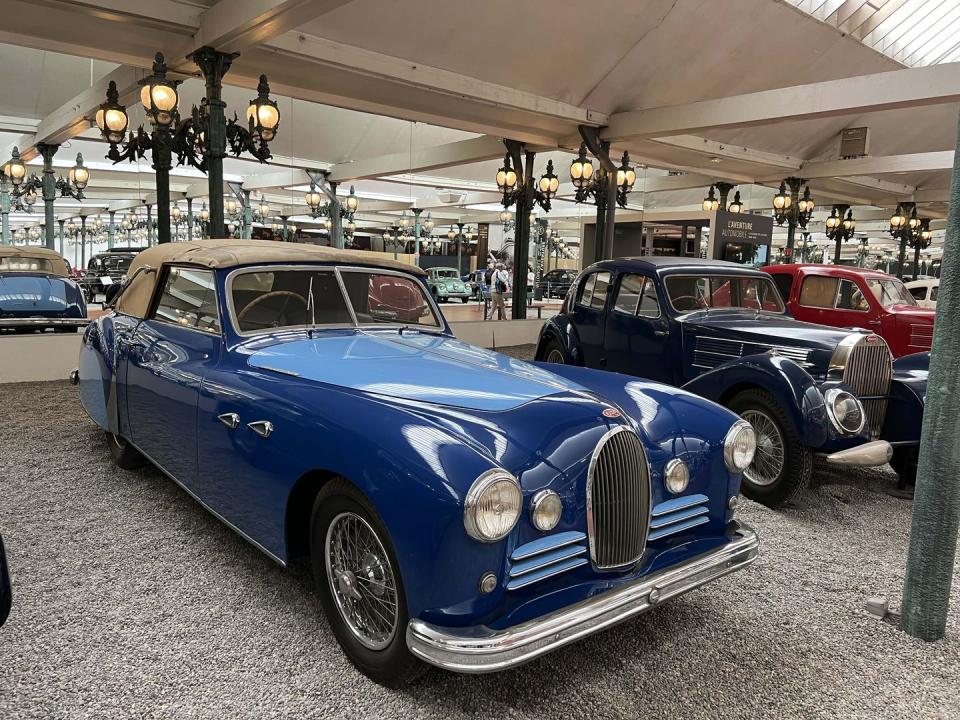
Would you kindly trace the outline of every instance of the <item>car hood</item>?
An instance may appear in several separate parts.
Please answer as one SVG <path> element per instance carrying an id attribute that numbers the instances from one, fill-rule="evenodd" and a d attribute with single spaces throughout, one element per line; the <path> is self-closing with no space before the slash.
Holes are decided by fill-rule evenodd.
<path id="1" fill-rule="evenodd" d="M 248 364 L 259 369 L 272 370 L 365 393 L 481 411 L 504 411 L 556 393 L 585 390 L 578 385 L 525 362 L 459 341 L 449 336 L 430 335 L 414 331 L 379 331 L 290 339 L 256 351 L 248 358 Z"/>
<path id="2" fill-rule="evenodd" d="M 682 321 L 685 329 L 692 330 L 698 335 L 721 337 L 764 345 L 783 345 L 833 351 L 839 343 L 854 331 L 798 321 L 786 315 L 748 311 L 744 312 L 709 311 L 690 313 Z"/>
<path id="3" fill-rule="evenodd" d="M 935 309 L 922 308 L 910 305 L 895 305 L 886 309 L 894 314 L 898 322 L 902 322 L 933 325 L 936 313 Z"/>

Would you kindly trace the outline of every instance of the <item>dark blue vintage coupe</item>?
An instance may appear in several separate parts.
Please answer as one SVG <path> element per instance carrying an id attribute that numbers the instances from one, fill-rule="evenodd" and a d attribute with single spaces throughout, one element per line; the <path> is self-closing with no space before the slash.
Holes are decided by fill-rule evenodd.
<path id="1" fill-rule="evenodd" d="M 749 424 L 721 406 L 672 387 L 576 367 L 539 367 L 455 340 L 416 268 L 319 247 L 252 241 L 204 241 L 156 246 L 138 255 L 112 312 L 96 320 L 85 332 L 75 380 L 85 409 L 104 431 L 115 462 L 124 469 L 152 462 L 231 528 L 282 565 L 299 555 L 309 555 L 325 612 L 341 647 L 359 669 L 379 682 L 396 685 L 414 676 L 422 660 L 453 671 L 486 672 L 509 668 L 654 607 L 661 602 L 751 564 L 758 552 L 755 532 L 734 519 L 742 471 L 754 457 L 754 434 Z"/>
<path id="2" fill-rule="evenodd" d="M 828 462 L 850 465 L 881 465 L 890 460 L 905 481 L 914 479 L 930 354 L 911 355 L 895 361 L 881 337 L 855 328 L 847 330 L 799 322 L 788 315 L 770 275 L 734 263 L 670 257 L 642 257 L 604 261 L 587 268 L 578 279 L 559 314 L 548 321 L 541 330 L 536 357 L 548 362 L 603 369 L 638 376 L 682 388 L 725 405 L 751 423 L 758 437 L 754 461 L 744 474 L 744 495 L 774 506 L 791 500 L 810 481 L 813 452 L 826 453 Z"/>

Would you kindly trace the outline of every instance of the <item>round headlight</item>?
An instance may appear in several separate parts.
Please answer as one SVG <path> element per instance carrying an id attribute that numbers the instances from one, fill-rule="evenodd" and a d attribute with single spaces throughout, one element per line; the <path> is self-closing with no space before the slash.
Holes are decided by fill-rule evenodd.
<path id="1" fill-rule="evenodd" d="M 665 465 L 664 476 L 665 484 L 669 492 L 673 494 L 679 494 L 685 491 L 689 483 L 689 470 L 686 464 L 680 458 L 674 458 Z"/>
<path id="2" fill-rule="evenodd" d="M 724 459 L 726 467 L 732 472 L 741 473 L 748 468 L 754 457 L 756 446 L 756 435 L 751 425 L 743 420 L 738 420 L 730 429 L 724 438 Z"/>
<path id="3" fill-rule="evenodd" d="M 858 434 L 863 430 L 866 419 L 862 405 L 858 398 L 846 391 L 839 388 L 830 388 L 825 393 L 825 400 L 828 413 L 831 419 L 841 432 L 848 434 Z"/>
<path id="4" fill-rule="evenodd" d="M 464 526 L 470 536 L 482 542 L 494 542 L 503 538 L 511 531 L 520 516 L 522 507 L 522 494 L 518 480 L 502 469 L 494 469 L 484 473 L 474 482 L 466 496 L 464 514 Z"/>
<path id="5" fill-rule="evenodd" d="M 538 530 L 546 532 L 555 528 L 559 521 L 562 513 L 562 502 L 557 493 L 551 490 L 541 490 L 534 495 L 530 506 L 531 522 Z"/>

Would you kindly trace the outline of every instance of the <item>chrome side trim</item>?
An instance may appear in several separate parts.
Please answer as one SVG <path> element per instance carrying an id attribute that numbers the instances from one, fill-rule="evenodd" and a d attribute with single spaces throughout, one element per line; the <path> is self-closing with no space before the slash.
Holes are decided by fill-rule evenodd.
<path id="1" fill-rule="evenodd" d="M 123 438 L 148 460 L 153 466 L 183 489 L 190 497 L 217 519 L 241 537 L 282 567 L 287 567 L 287 563 L 237 527 L 212 508 L 198 496 L 187 486 L 162 467 L 147 453 L 129 439 Z"/>
<path id="2" fill-rule="evenodd" d="M 407 627 L 406 640 L 411 653 L 429 663 L 451 671 L 470 673 L 494 672 L 514 667 L 565 645 L 648 611 L 665 600 L 687 592 L 751 564 L 759 555 L 759 539 L 748 525 L 737 524 L 734 537 L 725 545 L 683 563 L 637 579 L 629 584 L 604 592 L 552 613 L 503 630 L 494 630 L 486 626 L 462 627 L 442 627 L 417 619 L 411 620 Z"/>
<path id="3" fill-rule="evenodd" d="M 92 321 L 88 318 L 54 318 L 31 317 L 27 318 L 0 318 L 0 328 L 9 327 L 84 327 Z"/>

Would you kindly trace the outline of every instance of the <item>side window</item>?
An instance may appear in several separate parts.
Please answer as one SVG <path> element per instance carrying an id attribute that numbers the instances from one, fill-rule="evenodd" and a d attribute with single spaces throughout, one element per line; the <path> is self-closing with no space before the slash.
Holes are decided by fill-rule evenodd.
<path id="1" fill-rule="evenodd" d="M 791 274 L 785 273 L 779 273 L 771 275 L 785 305 L 789 300 L 792 289 L 793 277 Z"/>
<path id="2" fill-rule="evenodd" d="M 925 287 L 915 287 L 910 289 L 911 293 L 915 299 L 920 301 L 925 300 L 926 296 L 927 288 Z"/>
<path id="3" fill-rule="evenodd" d="M 578 300 L 578 304 L 589 308 L 591 305 L 594 292 L 594 285 L 597 277 L 597 273 L 591 273 L 584 281 L 582 285 L 582 289 Z"/>
<path id="4" fill-rule="evenodd" d="M 849 280 L 841 279 L 839 287 L 839 291 L 836 302 L 836 309 L 859 311 L 864 312 L 870 309 L 869 303 L 857 285 Z"/>
<path id="5" fill-rule="evenodd" d="M 157 320 L 204 331 L 219 334 L 220 328 L 215 288 L 214 273 L 208 270 L 190 268 L 172 267 L 167 271 L 163 288 L 152 317 Z"/>
<path id="6" fill-rule="evenodd" d="M 834 307 L 839 279 L 834 277 L 810 275 L 804 278 L 799 298 L 799 304 L 808 307 L 830 308 Z"/>
<path id="7" fill-rule="evenodd" d="M 621 278 L 615 301 L 614 311 L 630 315 L 635 315 L 638 307 L 645 279 L 643 276 L 634 274 L 623 274 Z"/>
<path id="8" fill-rule="evenodd" d="M 645 282 L 639 305 L 637 312 L 638 316 L 652 319 L 659 318 L 661 314 L 660 306 L 654 281 L 648 277 Z"/>
<path id="9" fill-rule="evenodd" d="M 930 299 L 932 301 L 937 301 L 939 286 L 937 285 L 932 287 L 931 286 Z"/>
<path id="10" fill-rule="evenodd" d="M 590 304 L 591 308 L 599 310 L 603 309 L 605 305 L 609 289 L 610 281 L 610 272 L 600 272 L 596 274 L 596 279 Z"/>

